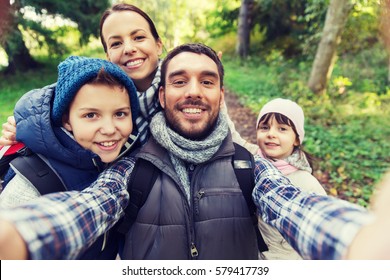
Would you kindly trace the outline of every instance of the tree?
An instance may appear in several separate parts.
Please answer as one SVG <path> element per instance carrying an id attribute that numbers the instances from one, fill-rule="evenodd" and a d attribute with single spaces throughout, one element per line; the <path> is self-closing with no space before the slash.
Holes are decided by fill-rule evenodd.
<path id="1" fill-rule="evenodd" d="M 245 58 L 249 55 L 250 38 L 250 33 L 252 25 L 252 9 L 254 4 L 254 0 L 243 0 L 239 12 L 238 20 L 237 43 L 236 48 L 236 52 L 241 58 Z"/>
<path id="2" fill-rule="evenodd" d="M 383 38 L 388 54 L 390 53 L 390 0 L 381 0 L 382 9 L 381 10 L 381 27 L 380 29 L 382 38 Z M 389 56 L 388 61 L 388 75 L 387 79 L 389 83 L 390 81 L 390 54 Z"/>
<path id="3" fill-rule="evenodd" d="M 40 22 L 26 18 L 25 14 L 27 10 L 31 11 L 31 8 L 38 16 L 60 15 L 77 23 L 77 27 L 81 34 L 81 43 L 87 42 L 90 35 L 98 36 L 99 32 L 99 22 L 101 14 L 109 5 L 109 0 L 96 1 L 92 0 L 65 1 L 39 0 L 15 0 L 13 1 L 1 0 L 1 11 L 7 16 L 7 20 L 3 20 L 0 27 L 1 37 L 0 44 L 7 54 L 9 64 L 6 70 L 7 73 L 13 73 L 16 71 L 23 71 L 32 68 L 37 67 L 38 63 L 32 58 L 27 48 L 20 28 L 39 34 L 48 45 L 50 47 L 56 47 L 55 33 L 53 29 L 48 27 L 44 27 Z M 4 27 L 4 24 L 9 27 Z"/>
<path id="4" fill-rule="evenodd" d="M 323 31 L 313 64 L 308 84 L 309 88 L 316 94 L 320 94 L 324 93 L 329 79 L 332 73 L 334 64 L 335 63 L 337 47 L 341 39 L 341 34 L 345 26 L 349 14 L 353 6 L 350 0 L 331 0 L 327 12 Z"/>

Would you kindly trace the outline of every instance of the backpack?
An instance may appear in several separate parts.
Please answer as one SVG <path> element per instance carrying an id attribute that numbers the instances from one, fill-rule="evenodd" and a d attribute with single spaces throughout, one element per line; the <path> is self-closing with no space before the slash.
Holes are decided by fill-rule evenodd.
<path id="1" fill-rule="evenodd" d="M 158 168 L 150 162 L 141 158 L 137 158 L 136 162 L 131 175 L 128 185 L 128 190 L 130 197 L 129 203 L 125 210 L 125 215 L 118 227 L 117 230 L 120 234 L 125 235 L 137 218 L 138 212 L 144 204 L 160 172 Z M 254 175 L 253 171 L 254 165 L 254 159 L 252 154 L 246 149 L 238 144 L 234 143 L 235 149 L 235 154 L 233 155 L 232 164 L 239 184 L 247 204 L 256 233 L 258 248 L 260 252 L 268 251 L 268 248 L 258 228 L 257 212 L 256 207 L 252 199 L 252 192 L 255 185 L 254 180 Z"/>
<path id="2" fill-rule="evenodd" d="M 38 155 L 23 145 L 22 148 L 19 147 L 11 152 L 4 152 L 1 147 L 0 150 L 3 154 L 0 158 L 0 179 L 4 181 L 5 186 L 13 177 L 15 173 L 11 166 L 31 182 L 41 195 L 57 192 L 66 191 L 66 188 L 58 176 L 46 162 Z M 79 256 L 80 259 L 85 259 L 89 260 L 94 259 L 115 259 L 117 252 L 117 247 L 115 235 L 116 233 L 110 230 L 104 236 L 100 236 L 84 253 Z M 106 235 L 112 235 L 113 237 L 107 239 Z"/>
<path id="3" fill-rule="evenodd" d="M 31 182 L 41 195 L 55 192 L 66 191 L 66 188 L 56 174 L 47 164 L 43 159 L 26 147 L 22 147 L 10 153 L 4 153 L 0 160 L 0 177 L 6 185 L 15 174 L 13 170 L 9 167 L 11 166 L 23 175 L 27 180 Z"/>

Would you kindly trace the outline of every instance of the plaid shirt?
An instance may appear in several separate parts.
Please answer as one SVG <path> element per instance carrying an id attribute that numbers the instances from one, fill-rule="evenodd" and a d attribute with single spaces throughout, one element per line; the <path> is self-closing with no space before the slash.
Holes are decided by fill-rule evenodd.
<path id="1" fill-rule="evenodd" d="M 128 203 L 129 197 L 126 186 L 134 165 L 134 158 L 127 157 L 119 161 L 112 167 L 103 172 L 95 183 L 81 192 L 65 192 L 53 194 L 39 198 L 30 203 L 18 208 L 1 210 L 0 215 L 5 219 L 13 222 L 26 242 L 31 259 L 74 259 L 82 252 L 84 245 L 91 243 L 119 220 L 123 214 L 123 210 Z M 358 230 L 365 224 L 371 221 L 372 217 L 366 210 L 355 205 L 327 196 L 318 196 L 302 192 L 297 188 L 291 185 L 288 179 L 282 176 L 274 166 L 266 160 L 256 156 L 255 176 L 256 187 L 253 193 L 253 198 L 259 209 L 264 220 L 279 229 L 283 235 L 304 258 L 319 259 L 337 259 L 342 258 Z"/>

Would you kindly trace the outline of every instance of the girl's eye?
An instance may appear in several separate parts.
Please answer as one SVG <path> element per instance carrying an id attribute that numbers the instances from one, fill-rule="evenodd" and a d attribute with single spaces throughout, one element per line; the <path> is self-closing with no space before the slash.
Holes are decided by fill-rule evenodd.
<path id="1" fill-rule="evenodd" d="M 269 126 L 267 125 L 259 125 L 259 128 L 257 129 L 264 131 L 269 129 Z"/>
<path id="2" fill-rule="evenodd" d="M 278 129 L 280 129 L 280 131 L 285 132 L 283 131 L 288 131 L 290 128 L 287 126 L 282 126 Z"/>

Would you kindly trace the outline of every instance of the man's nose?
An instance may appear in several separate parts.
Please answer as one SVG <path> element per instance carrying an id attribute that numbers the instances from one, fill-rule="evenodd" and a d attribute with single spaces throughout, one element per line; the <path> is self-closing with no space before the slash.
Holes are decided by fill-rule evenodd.
<path id="1" fill-rule="evenodd" d="M 195 79 L 191 79 L 187 84 L 186 97 L 196 98 L 200 98 L 202 94 L 202 90 L 200 82 Z"/>

